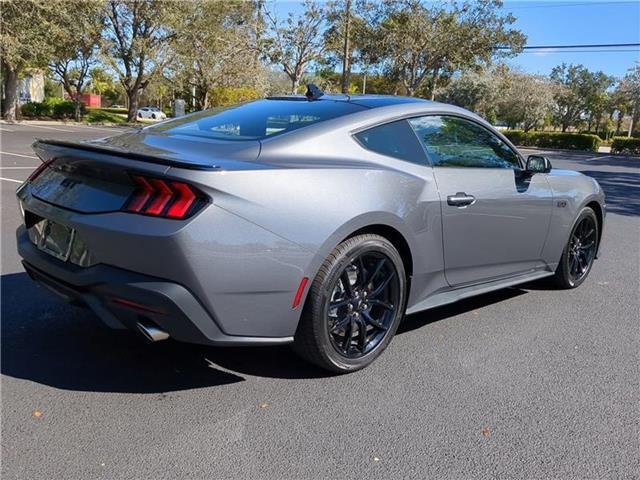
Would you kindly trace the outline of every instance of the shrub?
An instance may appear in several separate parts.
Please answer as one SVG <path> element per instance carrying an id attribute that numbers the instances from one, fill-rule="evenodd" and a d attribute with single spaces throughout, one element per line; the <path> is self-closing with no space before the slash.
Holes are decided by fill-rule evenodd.
<path id="1" fill-rule="evenodd" d="M 502 132 L 515 144 L 521 146 L 528 146 L 544 148 L 597 151 L 600 145 L 601 141 L 597 135 L 561 132 L 526 132 L 515 130 Z"/>
<path id="2" fill-rule="evenodd" d="M 21 106 L 21 112 L 23 116 L 28 117 L 43 117 L 50 116 L 52 111 L 51 105 L 45 102 L 28 102 Z"/>
<path id="3" fill-rule="evenodd" d="M 56 118 L 73 118 L 75 114 L 75 103 L 71 101 L 65 101 L 61 101 L 53 105 L 53 116 Z M 85 115 L 86 110 L 83 103 L 81 110 L 81 115 Z"/>
<path id="4" fill-rule="evenodd" d="M 506 130 L 501 132 L 514 144 L 520 146 L 527 146 L 527 138 L 528 134 L 521 130 Z"/>
<path id="5" fill-rule="evenodd" d="M 640 138 L 614 137 L 612 142 L 611 151 L 613 153 L 618 153 L 632 155 L 640 155 Z"/>
<path id="6" fill-rule="evenodd" d="M 257 89 L 250 87 L 218 87 L 211 90 L 209 96 L 209 103 L 214 107 L 230 106 L 239 103 L 257 99 L 261 97 L 261 96 Z"/>

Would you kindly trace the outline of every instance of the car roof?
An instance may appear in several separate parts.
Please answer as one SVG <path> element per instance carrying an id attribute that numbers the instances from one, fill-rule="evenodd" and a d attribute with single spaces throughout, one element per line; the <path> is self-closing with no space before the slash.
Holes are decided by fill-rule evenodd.
<path id="1" fill-rule="evenodd" d="M 391 95 L 365 94 L 350 95 L 344 94 L 325 94 L 319 98 L 310 101 L 341 101 L 350 103 L 369 108 L 373 108 L 410 103 L 436 103 L 421 98 Z M 305 101 L 309 101 L 304 95 L 284 95 L 282 96 L 272 96 L 266 98 L 276 100 Z"/>

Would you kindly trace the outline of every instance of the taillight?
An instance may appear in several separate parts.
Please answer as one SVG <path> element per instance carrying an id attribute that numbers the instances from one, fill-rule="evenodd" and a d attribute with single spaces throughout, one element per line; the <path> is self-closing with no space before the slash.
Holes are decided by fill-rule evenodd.
<path id="1" fill-rule="evenodd" d="M 206 197 L 193 187 L 183 182 L 146 177 L 139 175 L 133 175 L 132 178 L 136 185 L 136 188 L 127 201 L 124 207 L 125 211 L 133 213 L 176 219 L 185 219 L 196 213 L 206 202 Z"/>
<path id="2" fill-rule="evenodd" d="M 53 159 L 45 161 L 44 161 L 28 176 L 27 181 L 32 181 L 36 179 L 49 165 L 53 160 Z"/>

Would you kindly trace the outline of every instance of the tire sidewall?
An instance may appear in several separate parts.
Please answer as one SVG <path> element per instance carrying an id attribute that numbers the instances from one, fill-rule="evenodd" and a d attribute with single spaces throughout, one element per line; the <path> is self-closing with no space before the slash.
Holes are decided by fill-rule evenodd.
<path id="1" fill-rule="evenodd" d="M 377 239 L 368 239 L 354 246 L 338 257 L 330 267 L 330 273 L 324 280 L 318 296 L 313 299 L 314 305 L 314 329 L 316 333 L 316 338 L 320 339 L 321 354 L 338 370 L 346 372 L 360 369 L 374 361 L 386 348 L 393 337 L 404 314 L 406 299 L 406 277 L 403 262 L 398 252 L 391 243 L 381 237 Z M 394 266 L 396 273 L 400 304 L 386 334 L 379 344 L 371 351 L 359 358 L 349 359 L 341 355 L 333 346 L 327 326 L 328 301 L 342 271 L 358 256 L 367 252 L 378 252 L 383 254 L 391 260 Z"/>

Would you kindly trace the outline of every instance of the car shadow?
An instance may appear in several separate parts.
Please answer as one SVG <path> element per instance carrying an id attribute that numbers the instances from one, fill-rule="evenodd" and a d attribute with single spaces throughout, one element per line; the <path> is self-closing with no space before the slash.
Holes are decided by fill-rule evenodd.
<path id="1" fill-rule="evenodd" d="M 512 287 L 461 300 L 457 302 L 428 310 L 407 316 L 400 325 L 397 332 L 398 335 L 410 332 L 436 322 L 495 304 L 527 293 L 523 288 Z"/>
<path id="2" fill-rule="evenodd" d="M 219 348 L 181 343 L 171 340 L 150 344 L 136 334 L 127 330 L 112 330 L 103 326 L 95 315 L 89 311 L 60 303 L 48 292 L 32 282 L 25 273 L 5 275 L 1 277 L 2 302 L 1 371 L 3 375 L 35 382 L 61 389 L 78 391 L 156 394 L 185 390 L 220 386 L 243 381 L 245 376 L 292 379 L 321 378 L 333 375 L 299 359 L 289 346 Z M 432 323 L 527 293 L 519 289 L 506 289 L 409 316 L 401 324 L 398 331 L 400 335 Z"/>
<path id="3" fill-rule="evenodd" d="M 284 378 L 316 378 L 331 375 L 323 370 L 301 361 L 288 346 L 220 348 L 182 343 L 171 340 L 150 344 L 134 331 L 109 329 L 90 311 L 61 303 L 49 292 L 36 284 L 24 273 L 2 275 L 1 280 L 2 319 L 0 372 L 4 375 L 29 380 L 61 389 L 98 392 L 142 393 L 160 393 L 218 386 L 244 381 L 244 375 Z"/>

